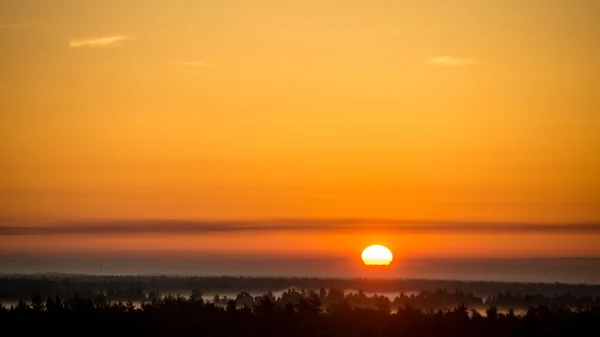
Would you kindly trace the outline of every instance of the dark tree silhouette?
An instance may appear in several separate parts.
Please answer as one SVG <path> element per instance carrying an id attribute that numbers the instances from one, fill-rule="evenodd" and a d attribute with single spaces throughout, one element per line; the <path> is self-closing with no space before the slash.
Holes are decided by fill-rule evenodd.
<path id="1" fill-rule="evenodd" d="M 201 291 L 195 291 L 187 298 L 150 292 L 141 307 L 137 308 L 130 302 L 109 302 L 103 293 L 91 298 L 76 295 L 64 301 L 58 297 L 42 301 L 40 293 L 33 293 L 31 306 L 22 301 L 7 309 L 0 305 L 0 322 L 3 330 L 27 336 L 59 331 L 62 336 L 229 336 L 347 336 L 351 337 L 366 336 L 463 336 L 600 336 L 600 307 L 593 305 L 587 308 L 572 309 L 565 306 L 554 307 L 547 305 L 530 306 L 524 315 L 517 315 L 511 310 L 503 314 L 495 307 L 488 307 L 485 315 L 462 304 L 449 308 L 425 311 L 408 304 L 391 313 L 388 308 L 392 301 L 380 295 L 367 296 L 363 293 L 349 294 L 327 304 L 327 311 L 321 299 L 341 295 L 335 290 L 317 292 L 288 290 L 281 298 L 269 293 L 253 298 L 247 293 L 239 293 L 237 299 L 252 300 L 252 305 L 240 305 L 231 299 L 223 306 L 203 300 Z M 350 301 L 372 301 L 374 308 L 352 306 Z M 440 289 L 441 299 L 446 298 L 448 293 Z"/>

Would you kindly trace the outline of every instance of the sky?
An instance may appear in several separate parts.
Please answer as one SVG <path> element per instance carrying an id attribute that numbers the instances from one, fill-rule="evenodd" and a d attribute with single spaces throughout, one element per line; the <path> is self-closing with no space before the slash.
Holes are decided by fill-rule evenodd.
<path id="1" fill-rule="evenodd" d="M 465 257 L 600 256 L 600 66 L 600 2 L 592 0 L 476 0 L 330 1 L 157 0 L 17 1 L 0 0 L 0 245 L 5 254 L 19 254 L 132 252 L 198 254 L 204 253 L 323 256 L 360 256 L 363 247 L 376 243 L 389 245 L 396 257 L 450 256 Z M 198 227 L 225 228 L 229 230 L 175 229 L 182 220 Z M 230 222 L 253 223 L 254 229 L 232 227 Z M 22 230 L 43 225 L 44 230 Z M 285 229 L 289 221 L 301 223 Z"/>

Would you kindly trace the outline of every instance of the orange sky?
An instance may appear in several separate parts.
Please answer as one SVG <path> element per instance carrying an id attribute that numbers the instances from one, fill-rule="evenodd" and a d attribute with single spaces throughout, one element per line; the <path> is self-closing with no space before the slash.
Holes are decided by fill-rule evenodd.
<path id="1" fill-rule="evenodd" d="M 416 220 L 528 222 L 533 223 L 598 223 L 600 219 L 600 48 L 596 40 L 600 25 L 600 2 L 592 0 L 394 1 L 145 1 L 31 1 L 0 2 L 0 218 L 7 219 L 0 226 L 12 226 L 30 218 L 38 222 L 92 219 L 343 218 L 386 218 Z M 52 241 L 75 250 L 126 246 L 189 250 L 199 246 L 225 250 L 360 253 L 368 238 L 385 242 L 406 254 L 443 255 L 449 250 L 456 255 L 600 255 L 597 237 L 590 234 L 450 234 L 423 233 L 407 235 L 378 233 L 294 234 L 269 233 L 206 238 L 76 237 L 16 237 L 0 236 L 0 245 L 11 251 L 35 247 L 53 250 Z"/>

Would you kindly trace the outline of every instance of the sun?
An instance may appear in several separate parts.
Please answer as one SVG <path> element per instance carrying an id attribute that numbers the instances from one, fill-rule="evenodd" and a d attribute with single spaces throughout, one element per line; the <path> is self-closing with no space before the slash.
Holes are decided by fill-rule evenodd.
<path id="1" fill-rule="evenodd" d="M 393 258 L 392 252 L 384 246 L 380 245 L 373 245 L 364 249 L 361 256 L 363 261 L 365 265 L 388 265 L 392 262 Z"/>

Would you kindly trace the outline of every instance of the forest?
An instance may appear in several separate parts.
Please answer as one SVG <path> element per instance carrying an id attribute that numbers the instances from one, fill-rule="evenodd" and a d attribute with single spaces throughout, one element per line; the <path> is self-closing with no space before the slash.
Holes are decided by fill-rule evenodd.
<path id="1" fill-rule="evenodd" d="M 596 285 L 548 283 L 512 283 L 427 280 L 214 277 L 120 276 L 100 276 L 41 274 L 37 275 L 5 275 L 0 277 L 0 298 L 7 305 L 0 303 L 0 323 L 5 331 L 27 335 L 57 333 L 65 336 L 265 336 L 504 336 L 600 336 L 600 287 Z"/>
<path id="2" fill-rule="evenodd" d="M 298 291 L 290 289 L 277 298 L 271 293 L 253 297 L 243 292 L 223 303 L 215 300 L 205 300 L 198 289 L 194 289 L 189 297 L 166 295 L 150 292 L 138 308 L 132 301 L 114 303 L 101 293 L 93 298 L 76 295 L 65 300 L 59 297 L 43 299 L 39 291 L 33 295 L 30 304 L 22 301 L 8 308 L 0 305 L 0 323 L 4 332 L 24 335 L 59 334 L 63 336 L 289 336 L 358 336 L 536 336 L 600 336 L 600 308 L 597 297 L 590 305 L 573 308 L 559 303 L 531 306 L 522 314 L 516 314 L 512 309 L 505 313 L 499 311 L 494 305 L 490 305 L 483 314 L 462 304 L 438 310 L 416 308 L 409 302 L 393 310 L 391 301 L 385 296 L 375 295 L 368 297 L 361 291 L 344 295 L 342 290 Z M 433 292 L 442 298 L 451 294 L 445 290 Z"/>

